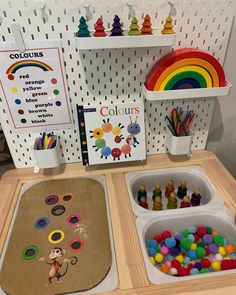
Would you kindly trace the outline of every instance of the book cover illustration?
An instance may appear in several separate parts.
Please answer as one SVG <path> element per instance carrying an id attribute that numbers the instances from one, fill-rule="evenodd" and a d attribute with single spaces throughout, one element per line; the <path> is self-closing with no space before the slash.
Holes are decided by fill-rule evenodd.
<path id="1" fill-rule="evenodd" d="M 83 162 L 84 165 L 90 165 L 108 163 L 114 163 L 121 162 L 142 160 L 146 159 L 145 127 L 144 122 L 144 107 L 143 102 L 135 102 L 133 103 L 128 103 L 107 105 L 91 106 L 83 106 L 77 105 L 77 111 L 78 115 L 80 136 Z"/>

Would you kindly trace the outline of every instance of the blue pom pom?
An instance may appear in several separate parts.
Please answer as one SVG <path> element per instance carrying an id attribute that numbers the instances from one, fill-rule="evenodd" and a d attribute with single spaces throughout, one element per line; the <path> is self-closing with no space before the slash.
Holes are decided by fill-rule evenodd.
<path id="1" fill-rule="evenodd" d="M 191 268 L 190 275 L 194 275 L 199 274 L 199 270 L 197 268 L 193 268 L 192 270 Z"/>
<path id="2" fill-rule="evenodd" d="M 188 239 L 193 243 L 195 240 L 195 238 L 193 234 L 189 234 L 191 235 L 188 235 Z"/>
<path id="3" fill-rule="evenodd" d="M 190 259 L 187 255 L 184 259 L 184 265 L 188 265 L 190 261 Z"/>
<path id="4" fill-rule="evenodd" d="M 188 255 L 191 260 L 195 260 L 197 258 L 196 253 L 196 251 L 194 250 L 189 250 L 188 253 Z"/>
<path id="5" fill-rule="evenodd" d="M 166 239 L 165 240 L 165 244 L 167 248 L 171 248 L 175 247 L 176 243 L 175 239 L 173 238 L 168 238 Z"/>
<path id="6" fill-rule="evenodd" d="M 175 259 L 172 255 L 167 255 L 166 257 L 167 261 L 171 261 Z"/>
<path id="7" fill-rule="evenodd" d="M 188 229 L 189 232 L 193 234 L 196 233 L 197 229 L 195 226 L 189 226 Z"/>
<path id="8" fill-rule="evenodd" d="M 149 256 L 155 256 L 157 254 L 157 250 L 154 248 L 149 248 L 148 252 Z"/>
<path id="9" fill-rule="evenodd" d="M 158 244 L 156 240 L 153 240 L 151 239 L 146 241 L 146 245 L 150 248 L 157 248 L 158 246 Z"/>

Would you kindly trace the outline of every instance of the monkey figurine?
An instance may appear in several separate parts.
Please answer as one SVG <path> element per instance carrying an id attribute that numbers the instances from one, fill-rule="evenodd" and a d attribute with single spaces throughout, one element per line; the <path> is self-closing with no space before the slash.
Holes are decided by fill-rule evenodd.
<path id="1" fill-rule="evenodd" d="M 54 247 L 49 255 L 49 259 L 53 262 L 48 262 L 45 257 L 41 257 L 39 260 L 39 262 L 43 262 L 49 265 L 50 265 L 49 276 L 48 275 L 49 284 L 51 284 L 53 278 L 56 278 L 58 283 L 62 282 L 61 278 L 65 276 L 68 270 L 70 261 L 71 265 L 75 265 L 76 264 L 78 260 L 76 256 L 73 256 L 68 259 L 64 258 L 61 264 L 58 260 L 58 259 L 62 258 L 65 254 L 65 250 L 58 247 L 55 247 L 55 249 Z M 66 264 L 66 268 L 63 274 L 60 271 L 62 267 L 65 263 Z"/>
<path id="2" fill-rule="evenodd" d="M 180 185 L 178 188 L 177 195 L 179 199 L 183 200 L 184 196 L 188 195 L 187 194 L 186 181 L 182 181 L 181 180 Z"/>
<path id="3" fill-rule="evenodd" d="M 158 196 L 158 197 L 162 198 L 162 193 L 160 184 L 156 184 L 155 189 L 154 187 L 152 198 L 153 202 L 154 202 L 156 197 Z"/>
<path id="4" fill-rule="evenodd" d="M 169 180 L 166 187 L 165 194 L 166 198 L 169 199 L 171 193 L 174 192 L 174 184 L 173 180 Z"/>
<path id="5" fill-rule="evenodd" d="M 194 206 L 200 206 L 201 198 L 201 196 L 200 192 L 201 194 L 200 188 L 195 188 L 194 192 L 191 197 L 191 205 Z"/>
<path id="6" fill-rule="evenodd" d="M 175 192 L 171 192 L 170 195 L 169 200 L 168 198 L 167 208 L 170 209 L 176 209 L 177 207 L 177 201 L 176 194 Z"/>
<path id="7" fill-rule="evenodd" d="M 184 196 L 183 200 L 181 201 L 180 208 L 186 208 L 191 206 L 190 201 L 190 197 L 188 196 Z"/>
<path id="8" fill-rule="evenodd" d="M 153 203 L 153 207 L 152 210 L 159 211 L 161 211 L 163 209 L 162 202 L 162 198 L 160 196 L 156 196 Z"/>

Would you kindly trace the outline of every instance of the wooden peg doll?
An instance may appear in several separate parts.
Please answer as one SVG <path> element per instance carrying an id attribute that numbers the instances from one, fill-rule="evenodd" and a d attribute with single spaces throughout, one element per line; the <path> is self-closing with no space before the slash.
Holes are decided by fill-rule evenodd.
<path id="1" fill-rule="evenodd" d="M 191 197 L 191 205 L 194 206 L 200 206 L 201 198 L 201 196 L 200 192 L 201 194 L 200 188 L 195 188 L 194 192 Z"/>
<path id="2" fill-rule="evenodd" d="M 155 189 L 154 187 L 152 198 L 153 202 L 154 202 L 156 197 L 158 196 L 158 197 L 162 198 L 162 193 L 160 184 L 156 184 Z"/>
<path id="3" fill-rule="evenodd" d="M 163 209 L 162 202 L 162 198 L 160 196 L 156 196 L 153 203 L 153 207 L 152 210 L 159 211 L 161 211 Z"/>
<path id="4" fill-rule="evenodd" d="M 177 199 L 176 194 L 175 192 L 171 192 L 170 195 L 169 200 L 168 198 L 167 208 L 170 209 L 176 209 L 177 207 Z"/>
<path id="5" fill-rule="evenodd" d="M 174 184 L 173 180 L 169 180 L 166 187 L 165 194 L 166 198 L 168 199 L 169 198 L 171 193 L 174 192 Z"/>
<path id="6" fill-rule="evenodd" d="M 138 197 L 137 197 L 139 205 L 144 208 L 147 209 L 148 209 L 147 196 L 147 194 L 146 189 L 144 185 L 141 185 L 138 192 Z"/>
<path id="7" fill-rule="evenodd" d="M 191 206 L 190 201 L 190 197 L 188 196 L 184 196 L 182 202 L 181 200 L 180 208 L 186 208 Z"/>
<path id="8" fill-rule="evenodd" d="M 179 199 L 183 200 L 184 196 L 188 195 L 187 194 L 186 181 L 182 181 L 181 180 L 180 185 L 178 188 L 177 195 Z"/>

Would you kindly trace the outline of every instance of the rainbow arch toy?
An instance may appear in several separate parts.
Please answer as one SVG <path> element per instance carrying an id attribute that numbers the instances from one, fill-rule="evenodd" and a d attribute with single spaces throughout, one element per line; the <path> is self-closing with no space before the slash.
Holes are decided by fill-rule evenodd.
<path id="1" fill-rule="evenodd" d="M 153 67 L 147 77 L 145 84 L 147 90 L 152 91 L 177 90 L 180 89 L 202 88 L 225 87 L 227 83 L 226 83 L 224 71 L 221 65 L 217 59 L 211 55 L 201 50 L 190 48 L 185 48 L 176 50 L 162 57 Z"/>

